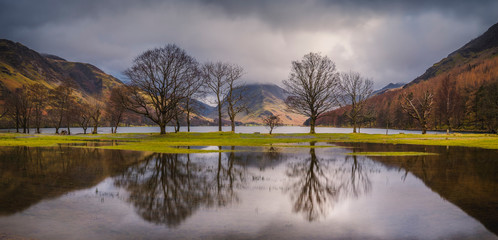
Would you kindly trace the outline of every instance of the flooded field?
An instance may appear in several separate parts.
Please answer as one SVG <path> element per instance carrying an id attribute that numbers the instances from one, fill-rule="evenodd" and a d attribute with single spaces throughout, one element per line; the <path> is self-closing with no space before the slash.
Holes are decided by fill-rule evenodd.
<path id="1" fill-rule="evenodd" d="M 206 147 L 233 151 L 220 153 L 182 154 L 162 154 L 63 146 L 52 148 L 0 147 L 0 235 L 39 239 L 296 239 L 338 239 L 351 238 L 376 239 L 497 239 L 498 229 L 498 151 L 472 148 L 370 144 L 322 144 L 308 146 L 226 147 Z M 430 152 L 436 155 L 412 156 L 357 156 L 348 154 L 355 152 L 390 152 Z"/>

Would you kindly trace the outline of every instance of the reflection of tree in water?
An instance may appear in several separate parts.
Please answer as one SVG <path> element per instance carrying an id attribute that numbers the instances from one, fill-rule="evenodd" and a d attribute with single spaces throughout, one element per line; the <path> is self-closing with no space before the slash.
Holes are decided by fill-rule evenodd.
<path id="1" fill-rule="evenodd" d="M 354 156 L 350 169 L 344 165 L 340 166 L 336 163 L 330 162 L 317 158 L 314 146 L 314 143 L 310 143 L 310 158 L 300 162 L 289 164 L 290 168 L 287 172 L 288 177 L 298 179 L 290 185 L 291 198 L 294 203 L 293 211 L 297 213 L 302 213 L 306 219 L 311 222 L 327 215 L 327 211 L 336 203 L 342 199 L 348 197 L 352 197 L 356 198 L 363 194 L 371 190 L 371 184 L 367 173 L 363 168 L 362 164 Z M 346 158 L 345 164 L 350 164 L 349 158 Z"/>
<path id="2" fill-rule="evenodd" d="M 350 178 L 343 182 L 344 193 L 352 197 L 357 198 L 363 194 L 370 192 L 371 188 L 371 182 L 368 175 L 368 170 L 364 170 L 364 165 L 358 161 L 358 156 L 352 155 L 354 156 L 346 156 L 345 161 L 345 169 L 351 163 L 350 172 Z"/>
<path id="3" fill-rule="evenodd" d="M 166 154 L 160 154 L 158 153 L 151 156 L 141 164 L 131 168 L 115 181 L 116 185 L 126 188 L 130 193 L 129 200 L 135 207 L 139 215 L 147 221 L 159 224 L 165 224 L 169 226 L 177 226 L 190 216 L 198 209 L 203 206 L 209 207 L 216 206 L 224 207 L 234 201 L 237 197 L 233 190 L 235 182 L 238 178 L 237 174 L 243 174 L 234 168 L 233 161 L 234 157 L 232 152 L 225 166 L 219 153 L 218 163 L 214 172 L 209 172 L 203 164 L 195 163 L 190 160 L 190 155 Z"/>

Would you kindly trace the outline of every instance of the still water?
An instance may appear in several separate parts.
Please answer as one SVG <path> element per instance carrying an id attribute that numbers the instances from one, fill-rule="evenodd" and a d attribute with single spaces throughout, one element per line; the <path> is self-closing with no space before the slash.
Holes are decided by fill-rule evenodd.
<path id="1" fill-rule="evenodd" d="M 117 131 L 120 133 L 160 133 L 160 127 L 119 127 Z M 283 126 L 274 129 L 273 133 L 309 133 L 310 129 L 309 127 L 301 126 Z M 264 133 L 268 133 L 269 131 L 265 126 L 237 126 L 235 130 L 236 133 L 252 133 L 257 132 Z M 352 128 L 316 127 L 316 133 L 352 133 Z M 191 132 L 214 132 L 218 131 L 218 126 L 191 126 Z M 359 129 L 361 133 L 378 134 L 386 134 L 386 129 L 370 128 L 363 128 Z M 420 134 L 422 131 L 410 130 L 389 129 L 387 134 L 412 133 Z M 41 134 L 55 134 L 55 128 L 41 128 Z M 111 127 L 101 127 L 97 129 L 99 134 L 111 133 Z M 81 128 L 70 128 L 72 134 L 83 134 L 83 129 Z M 0 129 L 0 132 L 15 132 L 15 129 Z M 222 131 L 230 131 L 232 127 L 228 126 L 223 126 Z M 174 132 L 174 127 L 167 127 L 166 132 Z M 188 127 L 182 126 L 180 129 L 181 132 L 186 132 Z M 426 132 L 432 134 L 443 133 L 443 132 L 431 131 Z M 35 134 L 35 129 L 31 129 L 30 132 Z M 87 133 L 91 133 L 92 129 L 87 129 Z M 62 128 L 59 130 L 68 130 Z M 444 134 L 446 134 L 445 130 Z"/>
<path id="2" fill-rule="evenodd" d="M 497 151 L 472 148 L 368 144 L 318 144 L 314 147 L 300 147 L 292 148 L 275 145 L 266 147 L 222 147 L 235 152 L 196 154 L 161 154 L 61 146 L 53 148 L 0 147 L 0 235 L 40 239 L 352 239 L 498 239 L 498 172 Z M 357 151 L 424 151 L 439 155 L 402 157 L 370 157 L 345 155 Z M 219 149 L 214 145 L 206 149 Z"/>

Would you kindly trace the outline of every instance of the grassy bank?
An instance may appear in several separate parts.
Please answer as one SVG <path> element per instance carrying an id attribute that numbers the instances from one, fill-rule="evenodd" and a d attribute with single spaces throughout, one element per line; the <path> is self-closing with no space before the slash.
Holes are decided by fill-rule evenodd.
<path id="1" fill-rule="evenodd" d="M 452 134 L 448 135 L 442 134 L 429 135 L 413 134 L 397 134 L 393 135 L 371 134 L 278 134 L 271 135 L 265 134 L 237 134 L 229 132 L 214 132 L 210 133 L 169 133 L 165 135 L 128 133 L 114 134 L 84 135 L 61 136 L 57 135 L 33 135 L 6 133 L 0 135 L 0 146 L 31 146 L 35 147 L 48 146 L 55 146 L 59 144 L 66 144 L 85 145 L 90 142 L 91 147 L 111 149 L 116 149 L 172 153 L 207 152 L 194 147 L 206 146 L 267 146 L 274 144 L 289 147 L 303 147 L 302 143 L 319 142 L 370 142 L 374 143 L 430 145 L 476 147 L 490 149 L 498 149 L 498 135 L 486 134 Z M 194 148 L 188 150 L 188 145 Z M 209 150 L 210 153 L 218 150 Z"/>

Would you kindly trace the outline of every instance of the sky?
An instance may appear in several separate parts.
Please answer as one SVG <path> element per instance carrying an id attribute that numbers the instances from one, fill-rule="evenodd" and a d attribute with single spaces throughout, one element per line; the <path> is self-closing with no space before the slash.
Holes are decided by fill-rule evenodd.
<path id="1" fill-rule="evenodd" d="M 465 1 L 461 0 L 420 0 L 416 1 L 388 0 L 329 1 L 325 0 L 218 0 L 144 0 L 140 1 L 128 0 L 0 0 L 0 37 L 18 42 L 39 52 L 57 55 L 67 60 L 90 63 L 126 82 L 123 71 L 130 67 L 134 58 L 146 50 L 171 44 L 176 44 L 201 63 L 208 61 L 220 61 L 238 64 L 244 68 L 243 80 L 248 83 L 273 83 L 278 85 L 289 76 L 292 61 L 299 60 L 308 52 L 318 52 L 335 61 L 338 71 L 357 71 L 363 76 L 373 80 L 375 89 L 381 88 L 389 83 L 408 82 L 420 75 L 429 67 L 481 34 L 498 21 L 498 0 Z"/>

